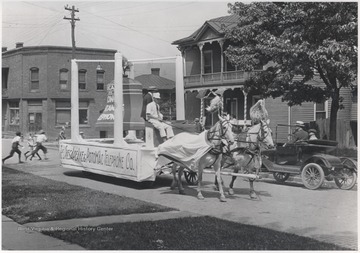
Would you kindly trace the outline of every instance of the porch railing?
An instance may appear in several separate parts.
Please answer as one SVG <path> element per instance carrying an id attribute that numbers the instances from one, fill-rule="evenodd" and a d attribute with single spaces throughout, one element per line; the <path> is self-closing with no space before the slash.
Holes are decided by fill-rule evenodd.
<path id="1" fill-rule="evenodd" d="M 214 82 L 219 83 L 228 83 L 234 81 L 243 81 L 247 78 L 250 77 L 251 73 L 243 71 L 229 71 L 227 72 L 222 72 L 224 73 L 219 72 L 215 73 L 209 73 L 201 75 L 194 75 L 186 76 L 184 77 L 184 81 L 185 87 L 212 84 L 214 84 Z"/>

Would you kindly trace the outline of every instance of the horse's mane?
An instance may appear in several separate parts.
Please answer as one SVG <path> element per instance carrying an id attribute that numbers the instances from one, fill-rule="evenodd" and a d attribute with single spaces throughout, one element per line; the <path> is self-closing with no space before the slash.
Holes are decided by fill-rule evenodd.
<path id="1" fill-rule="evenodd" d="M 223 102 L 221 97 L 219 96 L 215 96 L 211 101 L 209 106 L 205 109 L 209 112 L 221 111 L 219 110 L 221 110 L 223 106 Z"/>
<path id="2" fill-rule="evenodd" d="M 250 108 L 250 117 L 253 123 L 253 124 L 257 124 L 261 122 L 263 120 L 267 120 L 268 118 L 268 113 L 265 107 L 265 101 L 263 100 L 259 100 L 257 103 Z"/>

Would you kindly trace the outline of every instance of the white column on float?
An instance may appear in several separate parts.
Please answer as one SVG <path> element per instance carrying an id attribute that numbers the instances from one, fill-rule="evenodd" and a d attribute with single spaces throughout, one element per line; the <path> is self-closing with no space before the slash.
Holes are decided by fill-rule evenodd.
<path id="1" fill-rule="evenodd" d="M 177 56 L 176 57 L 176 119 L 179 120 L 185 120 L 185 107 L 184 94 L 184 90 L 183 61 L 183 57 L 179 55 Z"/>
<path id="2" fill-rule="evenodd" d="M 125 140 L 137 140 L 136 134 L 136 130 L 128 130 L 128 133 L 126 137 L 125 136 Z M 132 79 L 134 79 L 135 78 L 134 65 L 135 64 L 130 64 L 129 78 Z"/>
<path id="3" fill-rule="evenodd" d="M 122 59 L 122 55 L 119 51 L 115 54 L 114 75 L 114 145 L 119 146 L 128 146 L 128 144 L 124 141 L 123 136 L 123 76 Z"/>
<path id="4" fill-rule="evenodd" d="M 71 62 L 71 140 L 77 142 L 75 141 L 79 141 L 79 99 L 78 78 L 78 64 L 75 59 L 72 59 Z"/>

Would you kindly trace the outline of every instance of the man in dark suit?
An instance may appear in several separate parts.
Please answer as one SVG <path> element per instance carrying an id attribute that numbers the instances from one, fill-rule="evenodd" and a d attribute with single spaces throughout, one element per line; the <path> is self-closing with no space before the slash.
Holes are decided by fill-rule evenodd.
<path id="1" fill-rule="evenodd" d="M 153 102 L 153 95 L 151 95 L 155 92 L 158 92 L 158 88 L 157 90 L 156 86 L 150 86 L 147 90 L 146 94 L 143 97 L 143 102 L 142 107 L 141 116 L 146 122 L 146 108 L 149 103 Z"/>

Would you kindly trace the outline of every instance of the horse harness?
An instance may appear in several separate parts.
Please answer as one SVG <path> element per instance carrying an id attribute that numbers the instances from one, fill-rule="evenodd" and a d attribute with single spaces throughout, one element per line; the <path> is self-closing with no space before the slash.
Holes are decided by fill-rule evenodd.
<path id="1" fill-rule="evenodd" d="M 215 130 L 211 131 L 211 128 L 207 133 L 207 138 L 210 142 L 215 141 L 219 141 L 219 144 L 213 144 L 212 142 L 212 147 L 210 151 L 208 152 L 210 153 L 217 156 L 219 155 L 227 152 L 226 149 L 226 145 L 223 140 L 225 139 L 224 137 L 227 131 L 227 128 L 225 132 L 223 130 L 223 126 L 221 122 L 219 120 L 218 124 L 221 124 L 219 131 L 219 135 L 216 135 L 217 131 Z M 227 120 L 226 123 L 228 123 Z"/>

